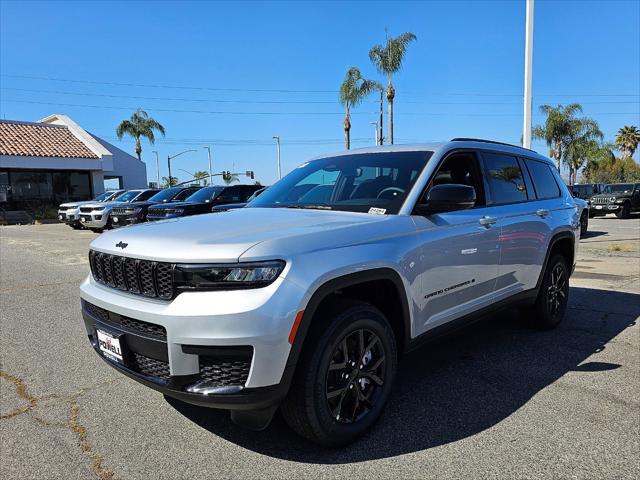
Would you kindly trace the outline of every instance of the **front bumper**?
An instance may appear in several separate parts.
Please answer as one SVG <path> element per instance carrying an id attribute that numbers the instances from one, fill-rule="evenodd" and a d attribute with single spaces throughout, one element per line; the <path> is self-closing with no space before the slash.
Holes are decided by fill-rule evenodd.
<path id="1" fill-rule="evenodd" d="M 591 205 L 590 210 L 590 214 L 595 216 L 600 215 L 605 215 L 608 213 L 615 212 L 621 209 L 623 205 L 621 204 L 601 204 L 597 205 Z"/>
<path id="2" fill-rule="evenodd" d="M 153 375 L 146 375 L 136 362 L 122 365 L 103 357 L 110 365 L 138 381 L 165 394 L 190 403 L 226 409 L 260 409 L 276 403 L 286 394 L 294 367 L 287 365 L 291 348 L 288 338 L 296 313 L 295 307 L 301 303 L 305 292 L 295 284 L 280 278 L 267 287 L 253 290 L 184 292 L 171 301 L 162 301 L 123 292 L 98 284 L 89 276 L 81 286 L 81 293 L 86 331 L 93 347 L 97 349 L 95 334 L 96 327 L 103 327 L 106 331 L 124 335 L 124 343 L 135 353 L 151 359 Z M 192 393 L 185 390 L 198 381 L 203 372 L 203 358 L 217 356 L 206 352 L 236 348 L 249 349 L 252 353 L 244 377 L 236 377 L 222 392 Z M 111 321 L 111 316 L 127 318 L 131 321 L 150 325 L 166 332 L 164 339 L 148 338 L 138 339 L 140 335 Z M 98 318 L 87 311 L 86 303 L 108 312 L 107 321 Z"/>
<path id="3" fill-rule="evenodd" d="M 68 210 L 58 210 L 58 220 L 63 223 L 70 225 L 80 225 L 79 214 L 79 210 L 77 209 L 72 210 L 66 209 Z"/>
<path id="4" fill-rule="evenodd" d="M 111 220 L 111 225 L 115 228 L 135 224 L 142 223 L 143 220 L 141 214 L 133 214 L 131 215 L 112 215 Z"/>
<path id="5" fill-rule="evenodd" d="M 109 216 L 109 211 L 104 210 L 102 211 L 94 211 L 87 213 L 80 212 L 79 217 L 80 224 L 88 228 L 105 228 L 108 222 Z"/>

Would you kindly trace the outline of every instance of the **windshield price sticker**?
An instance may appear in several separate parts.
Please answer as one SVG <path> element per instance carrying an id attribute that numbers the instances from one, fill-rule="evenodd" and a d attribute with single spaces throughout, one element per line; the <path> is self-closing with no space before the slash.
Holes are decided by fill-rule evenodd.
<path id="1" fill-rule="evenodd" d="M 368 212 L 370 214 L 384 215 L 386 213 L 386 209 L 375 207 L 371 207 Z"/>

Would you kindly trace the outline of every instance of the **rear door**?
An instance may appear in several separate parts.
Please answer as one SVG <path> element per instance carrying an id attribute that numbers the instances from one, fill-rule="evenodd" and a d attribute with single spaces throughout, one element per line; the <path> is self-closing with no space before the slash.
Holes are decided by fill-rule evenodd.
<path id="1" fill-rule="evenodd" d="M 496 287 L 496 301 L 506 298 L 520 292 L 534 288 L 538 280 L 551 234 L 551 220 L 554 214 L 554 203 L 560 198 L 560 191 L 550 170 L 550 166 L 543 162 L 534 161 L 532 168 L 540 184 L 538 188 L 541 193 L 539 199 L 526 161 L 510 154 L 499 152 L 484 152 L 482 156 L 490 194 L 490 204 L 500 206 L 498 214 L 498 224 L 502 230 L 499 238 L 500 258 L 500 267 Z"/>

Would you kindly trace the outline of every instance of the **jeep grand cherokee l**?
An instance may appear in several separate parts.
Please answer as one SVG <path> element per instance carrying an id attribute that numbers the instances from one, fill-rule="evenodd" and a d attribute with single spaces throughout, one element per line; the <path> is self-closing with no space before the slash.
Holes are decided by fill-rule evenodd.
<path id="1" fill-rule="evenodd" d="M 100 203 L 111 201 L 121 194 L 125 192 L 125 190 L 110 190 L 99 195 L 92 200 L 64 203 L 59 206 L 58 211 L 58 220 L 68 225 L 75 229 L 81 229 L 82 227 L 80 220 L 80 207 L 87 204 Z"/>
<path id="2" fill-rule="evenodd" d="M 379 417 L 392 390 L 399 357 L 425 339 L 470 318 L 516 302 L 527 306 L 540 328 L 555 328 L 565 315 L 579 236 L 580 210 L 550 160 L 528 149 L 485 141 L 458 139 L 446 143 L 414 146 L 384 146 L 329 155 L 303 163 L 246 207 L 210 215 L 192 216 L 175 221 L 153 222 L 104 234 L 92 242 L 89 254 L 91 273 L 81 285 L 82 311 L 88 338 L 95 351 L 112 367 L 145 385 L 184 402 L 230 410 L 234 422 L 255 429 L 266 428 L 278 407 L 293 430 L 316 443 L 333 446 L 347 444 L 365 433 Z M 330 185 L 331 193 L 323 203 L 309 203 L 288 200 L 290 191 L 302 185 Z"/>
<path id="3" fill-rule="evenodd" d="M 111 201 L 102 203 L 92 204 L 88 204 L 80 206 L 80 221 L 82 226 L 91 230 L 97 233 L 101 233 L 106 228 L 112 228 L 111 213 L 113 208 L 125 206 L 129 204 L 146 201 L 151 197 L 158 193 L 159 189 L 137 189 L 126 191 L 115 198 Z"/>
<path id="4" fill-rule="evenodd" d="M 114 207 L 111 217 L 113 227 L 119 227 L 144 222 L 147 220 L 148 208 L 154 205 L 185 200 L 202 187 L 192 186 L 187 187 L 181 186 L 177 186 L 162 190 L 157 193 L 146 201 L 142 202 L 135 202 L 125 206 Z"/>
<path id="5" fill-rule="evenodd" d="M 181 202 L 174 202 L 158 205 L 150 206 L 147 215 L 147 220 L 152 221 L 193 215 L 205 213 L 209 213 L 214 205 L 245 202 L 256 191 L 262 187 L 254 185 L 234 185 L 232 186 L 211 186 L 202 188 Z"/>

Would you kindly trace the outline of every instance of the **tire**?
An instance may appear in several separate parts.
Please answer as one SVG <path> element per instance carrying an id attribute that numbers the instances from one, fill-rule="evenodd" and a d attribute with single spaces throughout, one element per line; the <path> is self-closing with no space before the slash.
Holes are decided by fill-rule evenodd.
<path id="1" fill-rule="evenodd" d="M 72 224 L 70 225 L 72 229 L 77 230 L 81 230 L 84 228 L 80 225 L 74 224 Z"/>
<path id="2" fill-rule="evenodd" d="M 104 229 L 102 228 L 90 228 L 91 231 L 95 233 L 103 233 Z"/>
<path id="3" fill-rule="evenodd" d="M 308 336 L 288 395 L 281 405 L 281 412 L 287 424 L 297 433 L 315 443 L 330 447 L 347 445 L 366 433 L 378 419 L 390 394 L 397 369 L 397 351 L 394 333 L 384 315 L 370 304 L 353 300 L 339 300 L 315 318 L 315 325 Z"/>
<path id="4" fill-rule="evenodd" d="M 580 222 L 580 229 L 581 237 L 585 235 L 587 233 L 588 229 L 589 217 L 587 212 L 585 212 L 581 215 Z"/>
<path id="5" fill-rule="evenodd" d="M 531 312 L 533 321 L 538 328 L 545 330 L 557 327 L 563 319 L 567 308 L 569 296 L 569 269 L 565 257 L 561 255 L 556 255 L 550 259 L 544 274 L 539 293 Z"/>
<path id="6" fill-rule="evenodd" d="M 617 218 L 622 219 L 628 219 L 630 216 L 631 206 L 629 202 L 625 202 L 623 205 L 622 209 L 618 210 L 616 213 Z"/>

